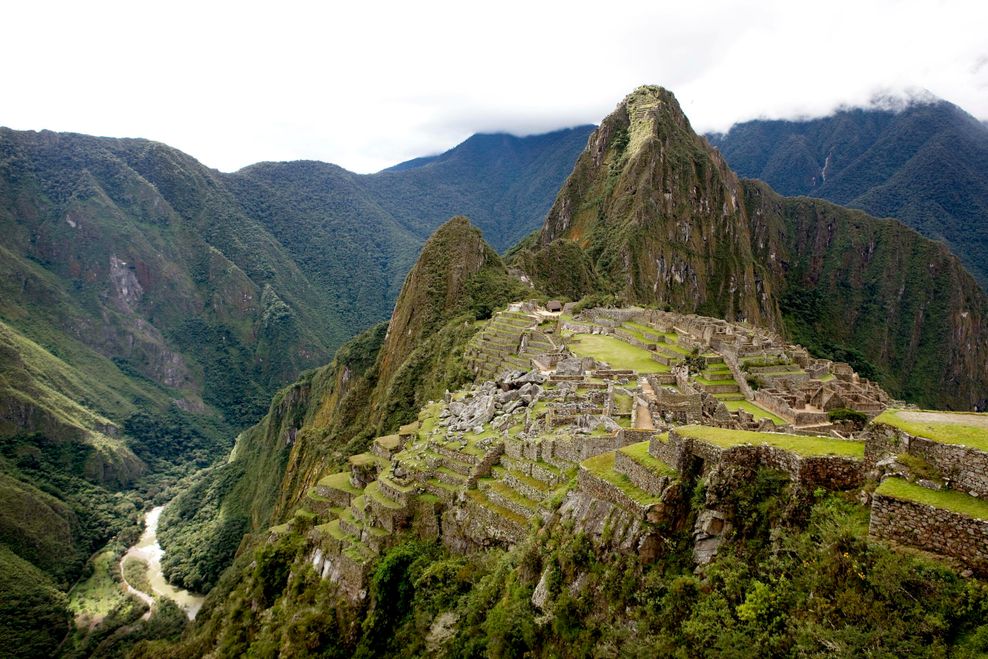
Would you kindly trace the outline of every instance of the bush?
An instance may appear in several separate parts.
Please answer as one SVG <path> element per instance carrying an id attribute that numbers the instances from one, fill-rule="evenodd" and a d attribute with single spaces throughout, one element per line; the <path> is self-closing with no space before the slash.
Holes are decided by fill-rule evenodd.
<path id="1" fill-rule="evenodd" d="M 857 427 L 862 429 L 868 420 L 867 415 L 859 411 L 846 408 L 838 408 L 827 412 L 828 420 L 832 422 L 848 421 L 852 422 Z"/>

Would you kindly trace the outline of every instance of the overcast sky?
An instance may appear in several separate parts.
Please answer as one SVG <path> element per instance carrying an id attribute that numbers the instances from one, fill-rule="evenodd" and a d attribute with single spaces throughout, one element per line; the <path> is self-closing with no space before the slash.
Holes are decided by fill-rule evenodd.
<path id="1" fill-rule="evenodd" d="M 444 151 L 476 132 L 506 131 L 525 135 L 599 120 L 638 84 L 660 84 L 674 91 L 698 131 L 723 130 L 745 118 L 825 115 L 839 104 L 864 104 L 876 93 L 925 88 L 985 120 L 988 116 L 988 1 L 957 2 L 872 0 L 795 2 L 687 1 L 501 2 L 263 2 L 127 2 L 15 0 L 2 8 L 0 125 L 21 129 L 48 129 L 114 136 L 144 137 L 168 143 L 219 169 L 231 171 L 260 160 L 320 159 L 368 173 L 410 158 Z"/>

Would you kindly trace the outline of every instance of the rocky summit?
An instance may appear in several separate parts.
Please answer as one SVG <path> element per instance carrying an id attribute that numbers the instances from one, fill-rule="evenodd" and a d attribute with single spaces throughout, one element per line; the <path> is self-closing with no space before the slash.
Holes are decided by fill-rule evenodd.
<path id="1" fill-rule="evenodd" d="M 471 196 L 487 230 L 511 215 L 493 244 L 506 248 L 549 203 L 543 193 L 589 128 L 521 140 L 486 136 L 443 154 L 363 178 L 322 163 L 261 164 L 230 175 L 209 171 L 176 151 L 146 141 L 0 132 L 0 223 L 7 227 L 0 320 L 0 649 L 14 656 L 240 657 L 371 656 L 978 656 L 988 649 L 988 298 L 948 249 L 897 223 L 809 198 L 783 198 L 762 182 L 741 179 L 687 120 L 672 92 L 651 86 L 635 90 L 594 130 L 538 230 L 501 255 L 470 220 L 447 207 Z M 422 201 L 478 161 L 488 164 L 436 204 Z M 150 595 L 163 580 L 184 590 L 185 607 Z M 259 422 L 258 396 L 289 376 L 297 379 L 273 395 Z M 340 346 L 331 362 L 297 373 Z"/>
<path id="2" fill-rule="evenodd" d="M 962 410 L 985 409 L 988 404 L 988 295 L 943 244 L 926 239 L 894 220 L 880 220 L 823 201 L 781 197 L 761 182 L 738 179 L 716 149 L 694 133 L 673 94 L 659 87 L 642 87 L 626 97 L 595 131 L 554 203 L 536 240 L 521 246 L 513 263 L 550 295 L 576 297 L 605 291 L 619 300 L 749 322 L 787 333 L 819 355 L 849 363 L 896 395 L 923 404 Z"/>

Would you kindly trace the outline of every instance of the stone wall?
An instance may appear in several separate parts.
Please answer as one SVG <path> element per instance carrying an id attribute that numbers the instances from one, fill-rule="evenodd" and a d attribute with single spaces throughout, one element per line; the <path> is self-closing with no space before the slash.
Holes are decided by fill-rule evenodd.
<path id="1" fill-rule="evenodd" d="M 654 496 L 660 496 L 671 483 L 672 479 L 668 476 L 658 475 L 651 470 L 620 451 L 616 451 L 615 456 L 615 471 L 625 474 L 636 487 Z"/>
<path id="2" fill-rule="evenodd" d="M 702 459 L 704 474 L 722 464 L 726 464 L 753 469 L 762 466 L 785 472 L 801 489 L 812 490 L 819 487 L 838 490 L 858 487 L 865 481 L 866 461 L 840 456 L 800 456 L 793 452 L 770 446 L 741 445 L 724 448 L 703 441 L 681 436 L 673 429 L 669 434 L 669 441 L 664 443 L 657 438 L 650 443 L 650 453 L 682 472 L 688 465 L 690 458 Z"/>
<path id="3" fill-rule="evenodd" d="M 866 440 L 866 457 L 874 461 L 904 452 L 921 458 L 937 469 L 948 482 L 951 488 L 969 493 L 973 496 L 988 499 L 988 453 L 972 448 L 960 445 L 943 443 L 920 437 L 914 437 L 896 428 L 883 424 L 878 424 L 872 428 Z"/>
<path id="4" fill-rule="evenodd" d="M 595 475 L 587 469 L 581 466 L 578 473 L 577 484 L 580 490 L 596 499 L 611 503 L 633 514 L 640 519 L 656 522 L 662 518 L 661 511 L 662 504 L 652 504 L 646 505 L 638 502 L 628 496 L 617 486 Z"/>
<path id="5" fill-rule="evenodd" d="M 971 569 L 982 575 L 988 575 L 988 522 L 915 502 L 907 501 L 881 495 L 873 496 L 869 533 L 874 538 L 890 541 L 958 559 Z"/>

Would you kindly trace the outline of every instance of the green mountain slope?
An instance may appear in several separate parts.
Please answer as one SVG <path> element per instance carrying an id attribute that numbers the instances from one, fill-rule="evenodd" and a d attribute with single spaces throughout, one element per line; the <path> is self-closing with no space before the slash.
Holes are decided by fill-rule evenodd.
<path id="1" fill-rule="evenodd" d="M 423 238 L 448 217 L 459 214 L 467 215 L 483 232 L 494 248 L 502 252 L 540 225 L 562 183 L 569 174 L 578 155 L 585 147 L 593 126 L 582 126 L 550 133 L 520 138 L 505 134 L 478 134 L 439 156 L 409 162 L 364 178 L 362 182 L 378 202 L 405 226 L 417 227 Z"/>
<path id="2" fill-rule="evenodd" d="M 471 378 L 461 355 L 467 340 L 479 329 L 477 318 L 489 316 L 491 310 L 526 294 L 530 290 L 509 274 L 499 256 L 464 217 L 452 218 L 429 238 L 404 284 L 387 328 L 383 323 L 363 333 L 341 348 L 331 364 L 309 372 L 274 397 L 268 415 L 241 435 L 228 463 L 212 470 L 199 485 L 178 498 L 162 519 L 161 541 L 170 555 L 165 567 L 174 579 L 191 587 L 210 587 L 237 551 L 243 531 L 259 531 L 294 508 L 330 463 L 342 464 L 348 455 L 365 449 L 371 437 L 396 430 L 400 424 L 413 420 L 420 406 Z M 221 531 L 231 525 L 238 529 L 231 534 Z"/>
<path id="3" fill-rule="evenodd" d="M 628 96 L 602 123 L 558 197 L 535 244 L 516 253 L 515 262 L 554 293 L 569 292 L 573 297 L 602 290 L 633 302 L 653 304 L 781 328 L 825 356 L 852 362 L 858 370 L 874 376 L 893 394 L 921 404 L 967 409 L 988 406 L 988 297 L 946 248 L 891 220 L 878 221 L 863 214 L 826 203 L 785 199 L 761 184 L 738 180 L 719 154 L 693 132 L 670 92 L 647 86 Z M 574 287 L 572 273 L 587 267 L 570 250 L 555 245 L 566 240 L 582 248 L 600 282 L 584 275 Z M 560 250 L 570 264 L 547 273 L 531 267 L 548 260 L 541 254 L 548 249 Z"/>
<path id="4" fill-rule="evenodd" d="M 988 132 L 984 124 L 948 102 L 915 103 L 899 110 L 873 109 L 846 109 L 824 118 L 801 121 L 752 121 L 734 125 L 728 133 L 707 136 L 741 176 L 763 180 L 783 194 L 820 197 L 842 205 L 858 208 L 878 217 L 894 217 L 928 237 L 946 242 L 981 284 L 988 288 Z"/>

